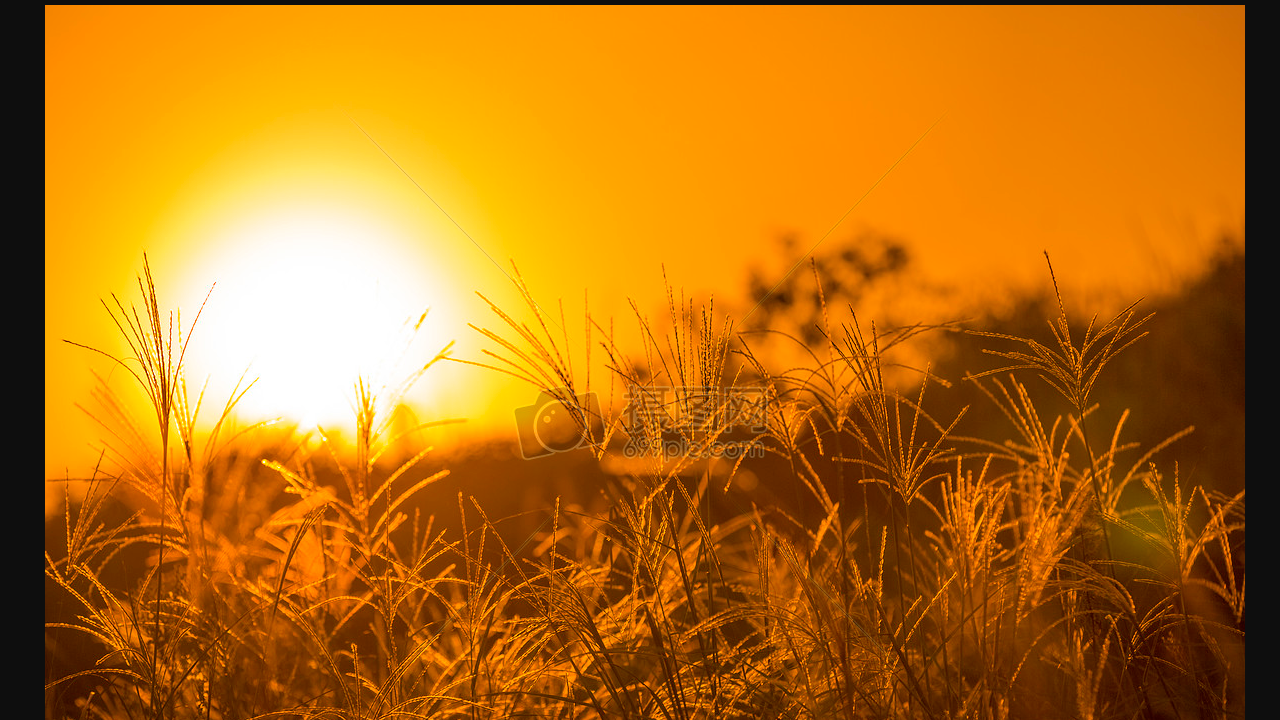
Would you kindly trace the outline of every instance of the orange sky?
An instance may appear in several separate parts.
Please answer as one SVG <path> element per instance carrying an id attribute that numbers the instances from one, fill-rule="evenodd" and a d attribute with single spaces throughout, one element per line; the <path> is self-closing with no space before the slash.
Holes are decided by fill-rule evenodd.
<path id="1" fill-rule="evenodd" d="M 272 388 L 321 382 L 297 368 L 322 368 L 372 330 L 340 292 L 350 277 L 379 277 L 378 307 L 430 305 L 428 346 L 457 338 L 459 356 L 477 358 L 483 344 L 465 324 L 494 325 L 474 290 L 514 307 L 508 279 L 495 265 L 515 260 L 535 289 L 579 308 L 585 290 L 602 314 L 620 314 L 624 296 L 655 304 L 662 296 L 662 265 L 675 285 L 733 295 L 748 265 L 772 262 L 778 235 L 794 231 L 805 248 L 818 240 L 936 120 L 943 118 L 827 241 L 846 240 L 862 228 L 891 233 L 910 242 L 924 272 L 965 289 L 1040 281 L 1047 249 L 1064 284 L 1090 294 L 1120 287 L 1129 299 L 1159 291 L 1202 262 L 1219 231 L 1244 229 L 1244 8 L 197 8 L 47 7 L 46 13 L 45 465 L 48 476 L 85 472 L 98 434 L 80 411 L 103 361 L 61 340 L 121 351 L 99 297 L 136 298 L 134 276 L 148 252 L 165 306 L 181 306 L 185 325 L 214 281 L 219 281 L 193 341 L 192 371 L 214 375 L 213 388 L 235 382 L 251 349 L 273 346 L 298 353 L 297 365 L 254 357 L 268 409 Z M 474 368 L 454 366 L 426 377 L 428 413 L 507 416 L 519 396 Z M 399 169 L 351 121 L 357 121 L 404 170 Z M 327 277 L 320 290 L 290 282 Z"/>

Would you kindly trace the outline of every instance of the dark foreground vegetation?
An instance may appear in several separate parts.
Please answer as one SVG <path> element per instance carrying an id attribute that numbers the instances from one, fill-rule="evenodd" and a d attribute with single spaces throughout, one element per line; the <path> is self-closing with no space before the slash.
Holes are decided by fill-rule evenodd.
<path id="1" fill-rule="evenodd" d="M 807 319 L 785 338 L 809 362 L 780 367 L 723 319 L 672 294 L 665 328 L 639 320 L 641 353 L 628 355 L 594 322 L 587 342 L 563 333 L 564 315 L 547 316 L 522 284 L 533 322 L 523 325 L 503 313 L 490 365 L 528 378 L 550 394 L 594 445 L 528 462 L 494 452 L 445 462 L 397 440 L 394 407 L 404 387 L 357 386 L 357 433 L 349 448 L 270 427 L 195 429 L 202 403 L 182 382 L 182 337 L 161 311 L 148 270 L 138 307 L 110 306 L 133 351 L 124 363 L 148 392 L 154 413 L 146 427 L 128 423 L 119 402 L 104 394 L 100 419 L 115 432 L 114 458 L 45 530 L 45 709 L 50 718 L 1241 718 L 1245 715 L 1243 254 L 1226 257 L 1201 284 L 1147 312 L 1135 306 L 1109 318 L 1074 317 L 1056 295 L 1022 305 L 1024 314 L 955 326 L 879 326 L 853 314 L 819 261 L 748 329 L 780 328 L 782 310 L 808 306 Z M 582 373 L 567 359 L 569 346 L 601 352 L 629 397 L 663 396 L 643 412 L 606 402 L 598 418 Z M 902 372 L 899 353 L 940 333 L 952 350 L 913 374 Z M 738 411 L 743 388 L 769 398 L 748 422 Z M 673 458 L 630 451 L 639 439 L 681 448 Z M 730 440 L 754 452 L 733 459 L 709 452 Z M 888 254 L 886 265 L 845 257 L 891 274 L 906 260 Z"/>

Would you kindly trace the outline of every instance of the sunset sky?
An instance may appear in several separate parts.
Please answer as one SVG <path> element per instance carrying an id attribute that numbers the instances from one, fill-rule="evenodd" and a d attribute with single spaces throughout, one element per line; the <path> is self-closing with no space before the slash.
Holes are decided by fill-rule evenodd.
<path id="1" fill-rule="evenodd" d="M 909 243 L 924 275 L 974 294 L 1042 282 L 1046 250 L 1061 281 L 1084 297 L 1157 295 L 1200 266 L 1223 231 L 1244 234 L 1244 8 L 658 8 L 50 7 L 46 8 L 45 467 L 48 478 L 87 473 L 102 435 L 75 404 L 89 406 L 94 370 L 107 375 L 111 363 L 63 340 L 124 353 L 100 298 L 135 301 L 144 250 L 152 262 L 162 309 L 181 308 L 184 330 L 209 295 L 188 352 L 192 378 L 210 377 L 210 405 L 220 406 L 243 370 L 262 378 L 243 405 L 254 420 L 281 413 L 301 422 L 331 423 L 356 375 L 393 355 L 393 333 L 403 320 L 432 308 L 405 362 L 424 361 L 451 339 L 458 357 L 478 359 L 485 342 L 466 323 L 497 327 L 477 290 L 504 307 L 519 309 L 508 275 L 513 259 L 535 292 L 579 317 L 585 292 L 596 316 L 624 316 L 626 297 L 658 309 L 665 275 L 677 286 L 728 298 L 741 293 L 749 266 L 784 267 L 776 241 L 790 232 L 808 249 L 875 186 L 824 243 L 846 242 L 862 231 L 888 233 Z M 533 394 L 475 368 L 453 364 L 426 374 L 417 397 L 422 415 L 507 418 Z"/>

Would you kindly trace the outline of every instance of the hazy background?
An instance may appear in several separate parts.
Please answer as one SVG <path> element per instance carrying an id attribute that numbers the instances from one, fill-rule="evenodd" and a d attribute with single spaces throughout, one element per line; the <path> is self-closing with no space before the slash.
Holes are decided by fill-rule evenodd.
<path id="1" fill-rule="evenodd" d="M 478 359 L 486 344 L 466 323 L 496 327 L 477 290 L 509 309 L 519 305 L 506 274 L 514 258 L 535 292 L 579 319 L 585 291 L 597 318 L 625 317 L 627 296 L 655 313 L 664 303 L 663 279 L 740 312 L 749 306 L 750 275 L 771 287 L 901 158 L 901 162 L 822 244 L 823 251 L 891 235 L 911 247 L 913 280 L 880 301 L 897 314 L 969 313 L 974 304 L 1000 304 L 1024 288 L 1044 289 L 1046 249 L 1065 291 L 1085 307 L 1113 310 L 1137 297 L 1160 298 L 1202 270 L 1224 233 L 1244 242 L 1244 8 L 53 8 L 46 8 L 45 473 L 51 478 L 88 473 L 101 434 L 74 404 L 88 405 L 95 370 L 107 376 L 111 365 L 63 339 L 124 353 L 99 298 L 134 299 L 144 250 L 150 256 L 163 307 L 182 307 L 184 328 L 217 281 L 189 350 L 192 377 L 211 375 L 209 404 L 218 406 L 244 369 L 262 377 L 243 407 L 255 419 L 281 412 L 295 421 L 333 423 L 356 370 L 377 362 L 398 319 L 433 308 L 409 359 L 426 360 L 444 342 L 456 338 L 455 356 Z M 429 371 L 414 399 L 424 417 L 463 415 L 502 429 L 533 393 L 480 369 L 453 365 Z"/>

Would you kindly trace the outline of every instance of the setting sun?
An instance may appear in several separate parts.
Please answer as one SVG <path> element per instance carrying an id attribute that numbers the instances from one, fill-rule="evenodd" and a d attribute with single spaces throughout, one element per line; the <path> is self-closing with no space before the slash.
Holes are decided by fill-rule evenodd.
<path id="1" fill-rule="evenodd" d="M 349 425 L 353 419 L 352 388 L 358 378 L 394 385 L 414 370 L 410 365 L 445 347 L 451 339 L 438 331 L 449 310 L 441 308 L 452 289 L 433 276 L 429 262 L 399 230 L 382 221 L 354 211 L 314 206 L 282 206 L 232 220 L 216 232 L 211 250 L 191 256 L 184 286 L 193 291 L 198 281 L 213 278 L 216 284 L 199 320 L 187 361 L 194 377 L 224 375 L 228 369 L 241 368 L 258 383 L 239 405 L 240 415 L 251 418 L 283 417 L 304 427 Z M 412 330 L 427 309 L 431 313 L 416 334 Z M 422 382 L 429 392 L 430 376 Z M 190 296 L 182 306 L 193 307 Z"/>

